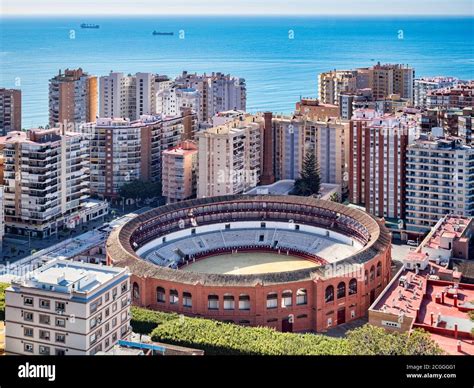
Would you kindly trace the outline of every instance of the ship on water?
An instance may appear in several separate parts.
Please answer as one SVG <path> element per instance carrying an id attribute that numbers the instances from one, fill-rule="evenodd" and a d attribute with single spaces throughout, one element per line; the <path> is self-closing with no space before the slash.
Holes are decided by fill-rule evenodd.
<path id="1" fill-rule="evenodd" d="M 157 35 L 161 36 L 162 35 L 166 36 L 170 36 L 174 35 L 174 32 L 159 32 L 155 30 L 156 31 L 153 31 L 152 35 L 156 36 Z"/>
<path id="2" fill-rule="evenodd" d="M 100 26 L 96 24 L 94 24 L 82 23 L 80 26 L 81 28 L 86 29 L 96 29 L 100 28 Z"/>

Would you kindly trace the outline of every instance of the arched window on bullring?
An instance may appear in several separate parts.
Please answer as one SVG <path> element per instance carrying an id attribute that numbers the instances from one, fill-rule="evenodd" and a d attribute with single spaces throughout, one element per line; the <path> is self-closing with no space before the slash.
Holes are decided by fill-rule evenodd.
<path id="1" fill-rule="evenodd" d="M 249 295 L 245 294 L 240 294 L 239 299 L 239 310 L 250 310 L 250 299 Z"/>
<path id="2" fill-rule="evenodd" d="M 364 282 L 366 286 L 368 283 L 369 278 L 369 274 L 368 270 L 365 270 L 364 275 Z"/>
<path id="3" fill-rule="evenodd" d="M 325 302 L 327 303 L 333 301 L 334 301 L 334 287 L 331 285 L 327 287 L 325 291 Z"/>
<path id="4" fill-rule="evenodd" d="M 272 292 L 267 294 L 267 309 L 271 309 L 279 307 L 278 306 L 278 295 L 276 292 Z"/>
<path id="5" fill-rule="evenodd" d="M 377 264 L 376 272 L 376 276 L 378 277 L 381 276 L 382 268 L 382 263 L 379 261 Z"/>
<path id="6" fill-rule="evenodd" d="M 135 281 L 133 284 L 132 291 L 133 299 L 137 300 L 140 299 L 140 293 L 139 286 Z"/>
<path id="7" fill-rule="evenodd" d="M 372 265 L 370 269 L 370 281 L 373 281 L 375 277 L 375 267 Z"/>
<path id="8" fill-rule="evenodd" d="M 346 295 L 346 286 L 345 282 L 340 282 L 337 287 L 337 299 L 344 298 Z"/>
<path id="9" fill-rule="evenodd" d="M 230 294 L 225 294 L 224 297 L 224 310 L 233 310 L 235 309 L 235 305 L 234 296 Z"/>
<path id="10" fill-rule="evenodd" d="M 178 304 L 179 300 L 179 295 L 177 290 L 173 289 L 171 290 L 170 291 L 170 304 Z"/>
<path id="11" fill-rule="evenodd" d="M 353 295 L 357 294 L 357 280 L 354 278 L 350 280 L 349 285 L 349 295 Z"/>
<path id="12" fill-rule="evenodd" d="M 299 305 L 306 305 L 307 303 L 307 293 L 306 289 L 299 289 L 297 290 L 296 299 L 296 304 Z"/>
<path id="13" fill-rule="evenodd" d="M 292 291 L 290 290 L 284 290 L 282 294 L 282 300 L 281 304 L 283 308 L 292 306 Z"/>
<path id="14" fill-rule="evenodd" d="M 162 287 L 157 287 L 156 290 L 157 298 L 157 302 L 164 303 L 166 302 L 166 292 L 164 288 Z"/>
<path id="15" fill-rule="evenodd" d="M 183 292 L 183 307 L 192 307 L 192 294 L 189 292 Z"/>
<path id="16" fill-rule="evenodd" d="M 213 294 L 208 296 L 208 309 L 211 310 L 218 310 L 219 308 L 219 298 L 217 295 L 213 295 Z"/>

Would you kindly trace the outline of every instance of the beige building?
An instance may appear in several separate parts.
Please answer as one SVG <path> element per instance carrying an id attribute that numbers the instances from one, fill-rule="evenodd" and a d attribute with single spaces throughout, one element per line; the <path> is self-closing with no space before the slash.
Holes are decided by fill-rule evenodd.
<path id="1" fill-rule="evenodd" d="M 395 64 L 380 64 L 380 62 L 369 68 L 368 74 L 369 80 L 369 86 L 372 90 L 374 100 L 381 100 L 386 98 L 392 94 L 398 94 L 401 98 L 408 99 L 413 103 L 414 95 L 413 87 L 415 70 L 407 65 Z"/>
<path id="2" fill-rule="evenodd" d="M 59 125 L 69 128 L 68 126 L 92 121 L 96 119 L 97 113 L 97 76 L 88 75 L 80 68 L 76 70 L 66 69 L 63 74 L 60 70 L 58 75 L 49 80 L 49 125 L 52 127 Z"/>
<path id="3" fill-rule="evenodd" d="M 45 130 L 39 129 L 32 129 L 27 132 L 11 132 L 0 139 L 4 157 L 4 191 L 5 221 L 6 231 L 10 233 L 28 235 L 42 238 L 57 233 L 58 228 L 65 226 L 74 226 L 74 219 L 89 195 L 89 166 L 87 141 L 81 134 L 54 129 Z"/>
<path id="4" fill-rule="evenodd" d="M 13 280 L 6 292 L 5 310 L 6 316 L 6 353 L 16 355 L 93 355 L 100 351 L 106 351 L 112 348 L 119 340 L 128 338 L 131 334 L 130 320 L 131 316 L 130 311 L 131 299 L 130 274 L 127 268 L 118 268 L 56 259 L 34 271 Z"/>
<path id="5" fill-rule="evenodd" d="M 262 133 L 263 122 L 259 117 L 248 115 L 245 119 L 232 121 L 220 126 L 210 128 L 197 134 L 199 155 L 198 160 L 198 187 L 197 194 L 198 198 L 222 195 L 242 193 L 255 186 L 259 183 L 261 167 Z"/>
<path id="6" fill-rule="evenodd" d="M 162 195 L 166 198 L 167 204 L 173 203 L 192 198 L 196 196 L 196 175 L 198 152 L 197 145 L 193 142 L 189 141 L 185 141 L 178 146 L 170 149 L 163 152 L 162 157 Z"/>
<path id="7" fill-rule="evenodd" d="M 15 89 L 10 89 L 0 88 L 0 135 L 4 135 L 11 131 L 21 131 L 21 90 Z"/>
<path id="8" fill-rule="evenodd" d="M 355 92 L 357 89 L 357 70 L 332 70 L 324 73 L 320 73 L 318 77 L 318 83 L 319 87 L 318 92 L 318 98 L 321 103 L 337 105 L 339 104 L 339 95 L 344 92 Z"/>
<path id="9" fill-rule="evenodd" d="M 128 118 L 133 121 L 138 119 L 142 115 L 154 115 L 156 112 L 156 82 L 155 75 L 151 73 L 137 73 L 134 75 L 125 75 L 119 72 L 112 72 L 107 76 L 100 77 L 100 103 L 99 114 L 101 118 Z"/>

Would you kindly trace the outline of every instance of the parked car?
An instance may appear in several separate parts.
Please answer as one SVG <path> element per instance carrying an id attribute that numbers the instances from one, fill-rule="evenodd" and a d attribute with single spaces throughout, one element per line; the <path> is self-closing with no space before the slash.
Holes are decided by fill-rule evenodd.
<path id="1" fill-rule="evenodd" d="M 417 242 L 413 240 L 407 240 L 407 245 L 416 247 L 417 246 L 418 246 Z"/>

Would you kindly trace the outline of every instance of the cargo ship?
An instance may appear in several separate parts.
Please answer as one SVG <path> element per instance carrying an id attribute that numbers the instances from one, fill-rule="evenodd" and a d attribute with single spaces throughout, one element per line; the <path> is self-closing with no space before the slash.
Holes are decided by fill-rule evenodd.
<path id="1" fill-rule="evenodd" d="M 100 28 L 100 26 L 96 24 L 92 24 L 82 23 L 80 26 L 81 28 L 86 29 L 96 29 Z"/>
<path id="2" fill-rule="evenodd" d="M 166 36 L 170 36 L 174 35 L 174 32 L 163 32 L 153 31 L 152 35 L 156 36 L 157 35 L 161 36 L 162 35 Z"/>

